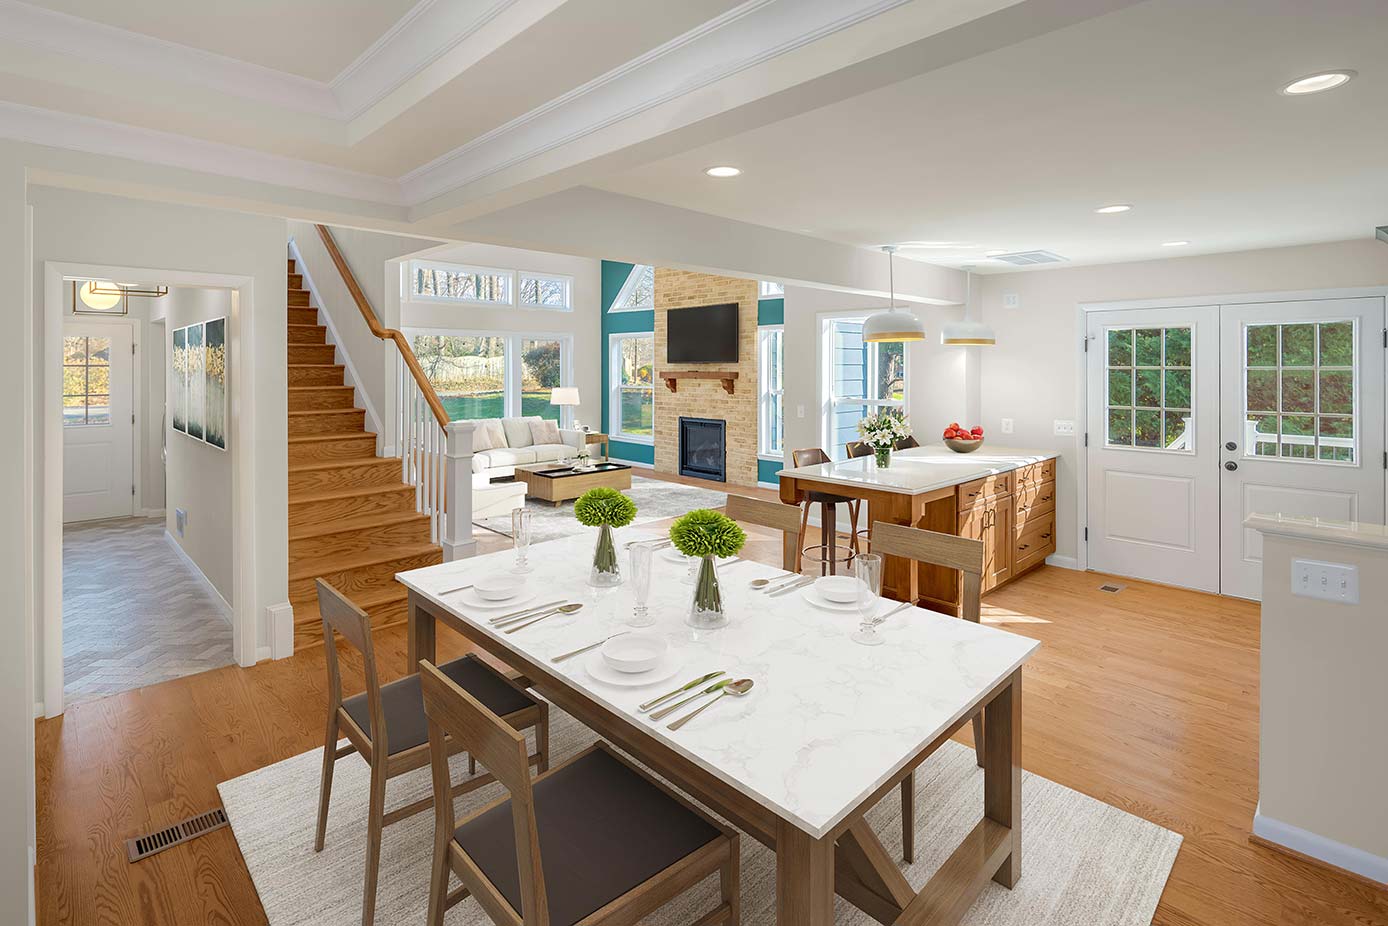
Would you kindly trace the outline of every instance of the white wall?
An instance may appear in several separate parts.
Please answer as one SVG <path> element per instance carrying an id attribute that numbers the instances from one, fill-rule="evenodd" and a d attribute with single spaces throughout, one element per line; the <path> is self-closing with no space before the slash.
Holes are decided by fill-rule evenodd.
<path id="1" fill-rule="evenodd" d="M 1014 446 L 1055 450 L 1061 454 L 1057 477 L 1057 558 L 1077 557 L 1079 538 L 1076 507 L 1078 454 L 1082 449 L 1083 421 L 1075 438 L 1053 436 L 1053 420 L 1079 418 L 1081 382 L 1077 367 L 1082 335 L 1077 322 L 1077 306 L 1091 302 L 1207 296 L 1365 286 L 1388 284 L 1388 247 L 1370 238 L 1345 242 L 1161 260 L 976 276 L 975 283 L 983 319 L 994 327 L 998 345 L 981 351 L 977 375 L 970 374 L 970 388 L 978 390 L 982 422 L 991 439 Z M 998 424 L 1002 417 L 1014 418 L 1016 434 L 1001 439 Z M 1003 294 L 1016 294 L 1021 301 L 1017 309 L 1003 309 Z"/>
<path id="2" fill-rule="evenodd" d="M 480 244 L 464 244 L 428 251 L 427 260 L 573 276 L 573 312 L 560 312 L 512 306 L 493 308 L 480 305 L 402 300 L 400 312 L 400 329 L 452 329 L 481 332 L 510 332 L 570 336 L 572 340 L 574 385 L 579 388 L 582 404 L 573 411 L 578 420 L 591 423 L 601 420 L 601 367 L 606 353 L 600 344 L 601 261 L 588 258 Z"/>
<path id="3" fill-rule="evenodd" d="M 230 453 L 173 429 L 171 420 L 166 426 L 168 457 L 166 470 L 167 490 L 166 529 L 212 584 L 227 603 L 234 605 L 232 477 L 233 458 Z M 232 298 L 230 290 L 174 287 L 167 299 L 164 352 L 172 357 L 172 334 L 175 329 L 216 318 L 230 318 Z M 177 533 L 176 511 L 183 508 L 187 513 L 186 529 L 182 537 Z M 167 382 L 151 383 L 151 391 L 164 391 Z M 228 377 L 228 396 L 233 395 L 238 385 Z"/>
<path id="4" fill-rule="evenodd" d="M 162 300 L 155 300 L 142 338 L 143 356 L 143 411 L 136 415 L 141 424 L 136 437 L 142 441 L 141 505 L 146 512 L 162 511 L 165 506 L 166 484 L 165 466 L 162 454 L 164 442 L 166 395 L 166 359 L 169 355 L 167 326 L 164 320 Z"/>

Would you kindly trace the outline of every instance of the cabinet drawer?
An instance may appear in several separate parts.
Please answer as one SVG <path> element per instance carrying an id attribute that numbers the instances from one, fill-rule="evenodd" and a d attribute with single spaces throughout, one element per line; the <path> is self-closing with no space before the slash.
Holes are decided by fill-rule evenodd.
<path id="1" fill-rule="evenodd" d="M 966 510 L 978 502 L 1012 494 L 1012 472 L 992 475 L 960 485 L 958 489 L 958 502 L 960 511 Z"/>
<path id="2" fill-rule="evenodd" d="M 1016 471 L 1018 486 L 1025 485 L 1038 485 L 1055 479 L 1055 459 L 1050 459 L 1023 467 Z"/>
<path id="3" fill-rule="evenodd" d="M 1013 559 L 1014 564 L 1013 576 L 1041 562 L 1056 549 L 1055 534 L 1055 517 L 1053 511 L 1045 514 L 1033 516 L 1026 529 L 1017 531 Z"/>
<path id="4" fill-rule="evenodd" d="M 1037 485 L 1019 485 L 1014 495 L 1014 520 L 1015 530 L 1019 535 L 1038 522 L 1047 514 L 1054 512 L 1056 491 L 1054 481 Z"/>

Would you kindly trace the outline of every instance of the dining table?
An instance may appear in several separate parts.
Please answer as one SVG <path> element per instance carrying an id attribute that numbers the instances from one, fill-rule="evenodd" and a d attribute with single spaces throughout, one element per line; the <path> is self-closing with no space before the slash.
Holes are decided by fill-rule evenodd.
<path id="1" fill-rule="evenodd" d="M 435 659 L 439 627 L 455 632 L 504 665 L 550 702 L 776 852 L 776 921 L 787 926 L 830 926 L 836 893 L 883 924 L 957 924 L 990 880 L 1011 889 L 1021 875 L 1021 682 L 1023 665 L 1039 645 L 1034 640 L 913 606 L 891 615 L 878 627 L 883 644 L 863 647 L 850 640 L 863 615 L 814 605 L 802 589 L 775 596 L 750 586 L 753 579 L 787 577 L 776 567 L 737 557 L 717 567 L 728 624 L 713 630 L 687 625 L 693 587 L 690 563 L 668 547 L 655 552 L 649 606 L 655 625 L 638 631 L 628 626 L 635 602 L 631 584 L 598 589 L 588 584 L 596 531 L 575 525 L 575 535 L 530 546 L 527 588 L 515 608 L 561 600 L 584 605 L 509 634 L 490 623 L 497 610 L 479 611 L 468 591 L 448 591 L 486 576 L 513 571 L 518 559 L 509 549 L 397 574 L 408 590 L 408 649 L 410 664 Z M 978 822 L 922 889 L 914 890 L 863 815 L 892 792 L 981 708 L 984 714 L 983 793 Z M 614 634 L 639 632 L 662 638 L 672 660 L 643 683 L 636 675 L 616 684 L 601 680 L 600 649 L 557 662 L 553 658 Z M 640 704 L 713 671 L 755 682 L 746 696 L 726 697 L 677 730 L 667 728 L 674 716 L 655 722 Z M 661 532 L 635 527 L 616 531 L 621 569 L 630 569 L 626 544 L 661 541 Z M 899 604 L 881 597 L 872 603 L 873 614 L 885 614 Z"/>

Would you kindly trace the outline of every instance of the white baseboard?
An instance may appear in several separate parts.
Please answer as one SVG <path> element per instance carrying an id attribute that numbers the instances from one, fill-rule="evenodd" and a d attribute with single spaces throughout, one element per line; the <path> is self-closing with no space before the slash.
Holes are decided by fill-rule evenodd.
<path id="1" fill-rule="evenodd" d="M 267 623 L 270 634 L 270 644 L 266 658 L 281 659 L 293 655 L 293 627 L 293 608 L 291 603 L 287 601 L 266 607 Z M 258 649 L 257 662 L 262 658 Z"/>
<path id="2" fill-rule="evenodd" d="M 190 557 L 170 532 L 166 528 L 164 535 L 169 545 L 191 570 L 200 581 L 217 606 L 222 617 L 229 626 L 233 625 L 232 615 L 233 611 L 231 606 L 206 576 L 195 561 Z"/>
<path id="3" fill-rule="evenodd" d="M 39 719 L 45 717 L 45 706 L 43 701 L 34 701 L 34 718 Z"/>
<path id="4" fill-rule="evenodd" d="M 1262 815 L 1260 803 L 1253 819 L 1253 833 L 1260 838 L 1341 869 L 1383 884 L 1388 884 L 1388 858 L 1376 856 L 1364 850 L 1338 842 L 1284 822 Z"/>
<path id="5" fill-rule="evenodd" d="M 258 646 L 255 651 L 255 657 L 251 665 L 265 661 L 273 659 L 271 646 Z"/>
<path id="6" fill-rule="evenodd" d="M 760 482 L 760 480 L 757 484 L 758 487 L 774 490 L 779 490 L 779 483 L 774 483 Z"/>
<path id="7" fill-rule="evenodd" d="M 653 464 L 624 458 L 614 454 L 607 458 L 612 461 L 625 464 L 637 468 L 653 470 Z"/>
<path id="8" fill-rule="evenodd" d="M 1078 570 L 1080 569 L 1077 557 L 1051 555 L 1046 558 L 1045 564 L 1072 570 Z"/>
<path id="9" fill-rule="evenodd" d="M 162 518 L 166 516 L 166 509 L 162 508 L 155 509 L 153 508 L 142 508 L 139 512 L 139 517 L 156 518 Z"/>

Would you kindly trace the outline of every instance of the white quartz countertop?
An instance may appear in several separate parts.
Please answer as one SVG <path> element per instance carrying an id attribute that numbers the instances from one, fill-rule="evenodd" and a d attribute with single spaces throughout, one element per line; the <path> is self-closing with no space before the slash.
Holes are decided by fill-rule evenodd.
<path id="1" fill-rule="evenodd" d="M 1058 457 L 1057 452 L 1022 449 L 984 447 L 967 454 L 956 453 L 943 446 L 924 446 L 892 453 L 891 465 L 885 469 L 878 467 L 872 456 L 812 466 L 782 469 L 777 475 L 799 477 L 827 483 L 856 486 L 861 488 L 915 495 L 1018 469 L 1027 465 Z"/>
<path id="2" fill-rule="evenodd" d="M 1388 525 L 1302 517 L 1279 514 L 1254 513 L 1245 520 L 1244 526 L 1262 533 L 1308 540 L 1372 548 L 1388 552 Z"/>
<path id="3" fill-rule="evenodd" d="M 586 604 L 576 615 L 555 617 L 508 636 L 492 629 L 485 619 L 495 613 L 471 613 L 458 602 L 463 593 L 440 596 L 438 592 L 482 575 L 511 569 L 515 554 L 506 551 L 398 574 L 401 583 L 511 649 L 543 664 L 564 683 L 642 729 L 737 790 L 813 836 L 821 837 L 921 750 L 979 703 L 985 694 L 1023 664 L 1040 643 L 1005 631 L 914 608 L 892 616 L 880 629 L 886 643 L 870 648 L 849 641 L 859 618 L 813 607 L 797 591 L 774 599 L 747 587 L 751 579 L 783 575 L 781 570 L 744 560 L 719 567 L 730 626 L 698 633 L 684 623 L 691 596 L 687 566 L 656 553 L 651 610 L 658 623 L 642 632 L 663 636 L 684 660 L 674 677 L 639 687 L 619 687 L 598 681 L 584 668 L 592 653 L 555 664 L 548 659 L 624 629 L 634 602 L 629 584 L 599 593 L 586 585 L 594 534 L 580 527 L 577 536 L 530 547 L 535 604 L 563 597 Z M 715 669 L 756 681 L 746 698 L 727 697 L 677 732 L 665 729 L 675 715 L 653 724 L 636 706 Z M 623 543 L 661 535 L 638 527 L 616 531 L 622 569 L 630 569 Z"/>

